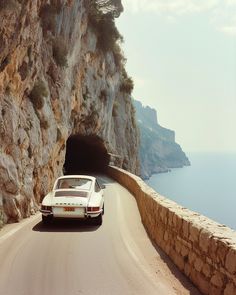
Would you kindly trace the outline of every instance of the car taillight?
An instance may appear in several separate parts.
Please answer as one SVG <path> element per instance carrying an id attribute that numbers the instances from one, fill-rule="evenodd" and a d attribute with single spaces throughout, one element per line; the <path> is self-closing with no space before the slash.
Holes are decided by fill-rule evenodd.
<path id="1" fill-rule="evenodd" d="M 41 208 L 43 210 L 52 211 L 52 206 L 46 206 L 42 205 Z"/>
<path id="2" fill-rule="evenodd" d="M 93 212 L 94 211 L 99 211 L 100 207 L 87 207 L 87 211 Z"/>

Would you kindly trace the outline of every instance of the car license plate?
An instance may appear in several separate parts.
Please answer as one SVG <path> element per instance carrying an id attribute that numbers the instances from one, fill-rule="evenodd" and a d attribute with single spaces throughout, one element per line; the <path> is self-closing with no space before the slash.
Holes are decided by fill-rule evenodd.
<path id="1" fill-rule="evenodd" d="M 64 211 L 69 212 L 75 211 L 75 208 L 73 207 L 64 207 Z"/>

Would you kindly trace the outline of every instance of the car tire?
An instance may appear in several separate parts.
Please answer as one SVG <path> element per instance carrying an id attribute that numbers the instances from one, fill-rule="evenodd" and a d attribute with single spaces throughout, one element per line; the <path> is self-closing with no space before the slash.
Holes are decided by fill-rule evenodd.
<path id="1" fill-rule="evenodd" d="M 103 216 L 105 212 L 105 208 L 103 203 L 103 210 L 102 214 Z"/>
<path id="2" fill-rule="evenodd" d="M 52 222 L 53 216 L 51 215 L 47 215 L 49 216 L 42 215 L 42 220 L 43 224 L 48 225 L 46 224 L 50 224 Z"/>
<path id="3" fill-rule="evenodd" d="M 99 216 L 93 218 L 93 224 L 97 226 L 103 225 L 102 224 L 102 220 L 103 222 L 102 215 L 101 213 Z"/>

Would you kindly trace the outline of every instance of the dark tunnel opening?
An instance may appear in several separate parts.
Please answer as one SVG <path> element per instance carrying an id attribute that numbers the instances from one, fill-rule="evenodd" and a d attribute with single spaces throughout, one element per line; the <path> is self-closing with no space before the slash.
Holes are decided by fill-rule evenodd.
<path id="1" fill-rule="evenodd" d="M 64 174 L 68 175 L 69 174 L 79 174 L 104 173 L 109 164 L 110 160 L 110 156 L 109 155 L 102 139 L 96 135 L 90 135 L 86 136 L 76 134 L 78 135 L 71 135 L 68 139 L 66 145 L 66 153 L 64 167 Z"/>

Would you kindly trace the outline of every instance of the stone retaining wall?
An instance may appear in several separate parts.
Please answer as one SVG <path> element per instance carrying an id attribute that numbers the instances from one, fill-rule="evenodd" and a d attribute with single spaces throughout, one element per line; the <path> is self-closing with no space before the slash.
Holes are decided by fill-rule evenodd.
<path id="1" fill-rule="evenodd" d="M 217 223 L 206 217 L 182 207 L 174 202 L 167 199 L 153 190 L 138 177 L 121 169 L 113 167 L 109 167 L 108 171 L 109 175 L 130 191 L 135 196 L 143 223 L 150 237 L 173 261 L 177 266 L 199 289 L 203 294 L 218 295 L 236 295 L 236 232 L 225 226 Z"/>

